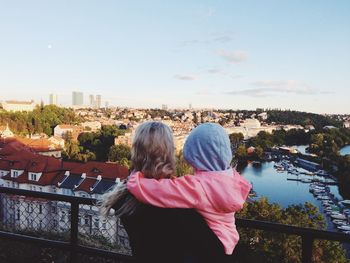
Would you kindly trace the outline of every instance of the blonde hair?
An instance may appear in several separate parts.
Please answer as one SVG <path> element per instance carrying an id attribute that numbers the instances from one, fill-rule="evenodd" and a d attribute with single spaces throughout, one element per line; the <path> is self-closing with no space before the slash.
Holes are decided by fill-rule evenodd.
<path id="1" fill-rule="evenodd" d="M 138 126 L 135 133 L 132 146 L 131 157 L 133 169 L 137 171 L 141 171 L 145 177 L 158 179 L 163 178 L 168 178 L 175 174 L 175 149 L 172 131 L 168 126 L 160 122 L 146 122 Z"/>
<path id="2" fill-rule="evenodd" d="M 133 140 L 131 153 L 132 169 L 143 173 L 145 177 L 158 179 L 163 178 L 169 178 L 175 174 L 175 149 L 172 131 L 167 125 L 159 122 L 146 122 L 139 125 L 136 130 Z M 106 217 L 113 206 L 119 206 L 114 213 L 118 216 L 132 214 L 137 207 L 139 203 L 128 191 L 126 185 L 127 180 L 116 185 L 110 192 L 103 195 L 101 200 L 98 203 L 101 215 Z"/>

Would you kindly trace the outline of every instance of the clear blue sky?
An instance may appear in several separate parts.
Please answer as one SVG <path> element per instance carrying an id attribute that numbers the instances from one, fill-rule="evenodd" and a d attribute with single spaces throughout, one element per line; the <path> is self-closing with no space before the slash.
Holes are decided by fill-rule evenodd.
<path id="1" fill-rule="evenodd" d="M 141 107 L 159 107 L 163 104 L 173 107 L 187 107 L 190 102 L 195 107 L 213 107 L 239 109 L 254 109 L 258 107 L 302 110 L 323 113 L 350 113 L 350 1 L 299 0 L 281 1 L 235 1 L 231 0 L 223 1 L 116 1 L 99 0 L 70 1 L 0 0 L 0 101 L 9 99 L 47 101 L 50 93 L 56 93 L 60 104 L 71 105 L 71 91 L 83 91 L 87 103 L 89 94 L 101 94 L 103 101 L 108 100 L 110 105 Z"/>

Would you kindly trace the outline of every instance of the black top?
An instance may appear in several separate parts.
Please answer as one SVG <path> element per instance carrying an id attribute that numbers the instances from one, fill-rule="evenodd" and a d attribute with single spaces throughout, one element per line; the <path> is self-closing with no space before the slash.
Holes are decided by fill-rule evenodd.
<path id="1" fill-rule="evenodd" d="M 167 209 L 144 205 L 140 205 L 132 215 L 128 216 L 121 216 L 122 222 L 129 236 L 133 254 L 137 262 L 141 262 L 146 263 L 150 262 L 175 263 L 199 263 L 214 262 L 216 263 L 225 262 L 229 259 L 225 255 L 223 245 L 212 231 L 207 225 L 202 216 L 192 209 Z"/>

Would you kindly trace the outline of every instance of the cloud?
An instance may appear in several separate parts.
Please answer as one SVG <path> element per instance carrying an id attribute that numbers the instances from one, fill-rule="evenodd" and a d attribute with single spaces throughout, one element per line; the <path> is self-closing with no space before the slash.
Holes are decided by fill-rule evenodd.
<path id="1" fill-rule="evenodd" d="M 211 90 L 200 90 L 202 91 L 198 91 L 194 94 L 202 96 L 206 96 L 215 94 L 216 93 Z"/>
<path id="2" fill-rule="evenodd" d="M 219 56 L 223 58 L 225 60 L 230 63 L 238 63 L 246 61 L 248 58 L 248 53 L 244 51 L 234 51 L 223 50 L 219 51 Z"/>
<path id="3" fill-rule="evenodd" d="M 280 92 L 285 93 L 306 94 L 310 94 L 310 95 L 319 93 L 320 92 L 316 89 L 311 87 L 311 86 L 301 83 L 300 83 L 295 80 L 282 80 L 278 81 L 270 80 L 267 80 L 263 81 L 257 81 L 252 83 L 252 85 L 260 87 L 263 87 L 265 91 Z"/>
<path id="4" fill-rule="evenodd" d="M 209 70 L 208 68 L 207 73 L 212 74 L 219 74 L 224 72 L 220 69 L 214 68 L 210 69 Z"/>
<path id="5" fill-rule="evenodd" d="M 323 94 L 327 94 L 324 92 L 322 92 L 306 84 L 300 83 L 295 80 L 282 80 L 280 81 L 267 80 L 263 81 L 257 81 L 250 84 L 257 87 L 253 88 L 241 90 L 226 92 L 226 94 L 235 95 L 242 95 L 254 97 L 263 97 L 272 96 L 278 94 L 287 94 L 308 95 Z"/>
<path id="6" fill-rule="evenodd" d="M 233 32 L 225 32 L 223 33 L 214 33 L 210 34 L 210 36 L 204 39 L 197 39 L 187 40 L 180 43 L 179 46 L 181 47 L 193 45 L 199 45 L 216 44 L 214 43 L 222 44 L 230 42 L 234 40 L 237 34 Z"/>
<path id="7" fill-rule="evenodd" d="M 192 81 L 197 79 L 197 77 L 193 75 L 187 75 L 177 74 L 173 77 L 179 80 L 181 80 Z"/>

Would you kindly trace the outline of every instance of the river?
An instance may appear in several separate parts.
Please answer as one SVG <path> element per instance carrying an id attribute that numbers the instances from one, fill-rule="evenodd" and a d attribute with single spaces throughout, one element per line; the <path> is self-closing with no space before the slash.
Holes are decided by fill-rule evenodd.
<path id="1" fill-rule="evenodd" d="M 297 177 L 286 172 L 277 172 L 274 167 L 274 162 L 264 162 L 258 166 L 253 165 L 250 163 L 240 171 L 243 176 L 252 183 L 254 191 L 257 193 L 258 197 L 267 197 L 270 202 L 276 203 L 285 208 L 290 205 L 304 204 L 305 202 L 309 202 L 318 207 L 322 214 L 323 208 L 321 202 L 314 197 L 309 191 L 309 183 L 304 183 L 297 181 L 291 181 L 286 178 L 295 178 Z M 339 199 L 343 199 L 339 193 L 338 186 L 330 186 L 330 191 Z M 333 224 L 328 219 L 324 213 L 324 215 L 327 219 L 328 230 L 334 230 Z M 310 178 L 310 176 L 300 175 L 299 178 Z"/>
<path id="2" fill-rule="evenodd" d="M 346 155 L 350 155 L 350 145 L 348 145 L 346 146 L 341 149 L 340 150 L 340 154 L 344 156 Z"/>

